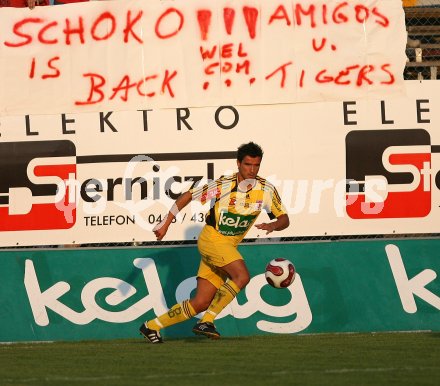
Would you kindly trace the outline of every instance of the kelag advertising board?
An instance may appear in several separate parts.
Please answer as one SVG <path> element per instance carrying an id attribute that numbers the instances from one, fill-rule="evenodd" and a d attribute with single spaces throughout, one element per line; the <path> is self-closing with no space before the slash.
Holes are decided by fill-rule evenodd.
<path id="1" fill-rule="evenodd" d="M 223 336 L 243 336 L 263 334 L 279 334 L 336 332 L 440 330 L 440 287 L 437 275 L 440 270 L 440 240 L 390 240 L 378 241 L 265 245 L 260 243 L 240 246 L 240 250 L 247 262 L 251 276 L 251 282 L 217 318 L 216 325 Z M 0 341 L 67 340 L 122 338 L 137 337 L 140 323 L 163 313 L 176 303 L 189 298 L 196 285 L 195 275 L 200 261 L 196 247 L 154 248 L 128 249 L 39 249 L 2 252 L 0 277 L 2 282 L 0 303 L 2 312 L 0 334 Z M 286 257 L 294 263 L 297 273 L 294 283 L 286 289 L 275 289 L 267 284 L 264 275 L 265 265 L 274 257 Z M 164 330 L 165 337 L 192 336 L 191 328 L 198 318 Z"/>

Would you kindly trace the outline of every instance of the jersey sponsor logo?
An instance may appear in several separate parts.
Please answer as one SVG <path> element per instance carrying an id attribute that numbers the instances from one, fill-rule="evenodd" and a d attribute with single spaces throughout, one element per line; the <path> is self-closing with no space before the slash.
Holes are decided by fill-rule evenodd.
<path id="1" fill-rule="evenodd" d="M 431 210 L 431 195 L 432 153 L 438 152 L 438 146 L 431 146 L 429 133 L 422 129 L 401 129 L 397 130 L 374 130 L 352 131 L 346 137 L 346 172 L 347 182 L 346 197 L 347 201 L 346 208 L 347 214 L 354 219 L 395 218 L 410 218 L 427 216 Z"/>
<path id="2" fill-rule="evenodd" d="M 50 230 L 55 229 L 69 229 L 75 224 L 76 216 L 75 200 L 70 199 L 72 194 L 67 186 L 66 182 L 76 178 L 76 149 L 74 143 L 65 139 L 56 141 L 41 141 L 0 143 L 0 231 Z"/>
<path id="3" fill-rule="evenodd" d="M 250 209 L 254 211 L 261 211 L 263 204 L 263 200 L 257 200 L 254 204 L 253 202 L 249 202 L 243 199 L 238 199 L 235 197 L 231 197 L 228 206 L 230 207 L 234 207 L 237 209 L 243 208 L 246 209 Z M 249 196 L 247 196 L 246 199 L 249 199 Z"/>
<path id="4" fill-rule="evenodd" d="M 227 236 L 233 236 L 243 234 L 250 227 L 254 220 L 256 216 L 254 215 L 249 215 L 245 216 L 232 213 L 224 211 L 219 212 L 219 218 L 218 225 L 220 233 Z"/>

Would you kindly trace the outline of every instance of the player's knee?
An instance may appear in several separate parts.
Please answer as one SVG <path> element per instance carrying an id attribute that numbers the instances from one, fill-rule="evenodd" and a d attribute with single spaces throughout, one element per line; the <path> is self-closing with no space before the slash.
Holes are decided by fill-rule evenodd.
<path id="1" fill-rule="evenodd" d="M 211 300 L 207 299 L 193 299 L 191 302 L 191 304 L 197 314 L 199 313 L 207 310 L 211 302 Z"/>
<path id="2" fill-rule="evenodd" d="M 247 272 L 245 272 L 236 277 L 232 279 L 237 286 L 241 289 L 243 289 L 249 283 L 250 279 L 249 273 Z"/>

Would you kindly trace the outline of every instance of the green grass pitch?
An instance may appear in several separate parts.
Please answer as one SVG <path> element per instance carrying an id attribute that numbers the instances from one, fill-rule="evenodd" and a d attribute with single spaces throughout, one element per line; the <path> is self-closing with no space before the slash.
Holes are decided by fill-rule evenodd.
<path id="1" fill-rule="evenodd" d="M 74 342 L 0 344 L 0 385 L 204 385 L 346 385 L 440 385 L 440 333 L 419 333 L 318 334 L 314 335 L 281 335 L 235 338 L 226 338 L 214 341 L 201 337 L 167 341 L 160 345 L 147 344 L 142 338 L 125 340 Z"/>

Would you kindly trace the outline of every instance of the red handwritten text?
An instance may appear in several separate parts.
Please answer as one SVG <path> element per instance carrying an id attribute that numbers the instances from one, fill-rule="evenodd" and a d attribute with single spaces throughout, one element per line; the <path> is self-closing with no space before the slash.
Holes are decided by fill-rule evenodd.
<path id="1" fill-rule="evenodd" d="M 305 5 L 300 3 L 295 4 L 289 13 L 284 5 L 279 5 L 269 18 L 269 24 L 279 21 L 283 21 L 287 26 L 294 25 L 300 26 L 305 25 L 315 28 L 320 25 L 327 25 L 331 23 L 336 24 L 345 24 L 351 22 L 355 22 L 361 24 L 371 17 L 374 22 L 383 27 L 388 27 L 389 23 L 388 17 L 381 12 L 377 7 L 368 8 L 362 4 L 355 4 L 344 1 L 334 5 L 332 10 L 326 3 L 319 6 L 312 4 Z"/>
<path id="2" fill-rule="evenodd" d="M 154 81 L 159 78 L 159 74 L 153 74 L 138 80 L 132 80 L 130 75 L 124 75 L 118 83 L 114 87 L 110 87 L 111 93 L 108 91 L 109 87 L 105 88 L 108 82 L 103 75 L 95 73 L 87 73 L 83 74 L 84 78 L 89 80 L 89 90 L 87 98 L 83 100 L 79 100 L 75 101 L 75 105 L 92 105 L 108 100 L 112 100 L 118 97 L 122 102 L 127 102 L 131 94 L 143 97 L 147 97 L 151 98 L 157 95 L 158 93 L 163 94 L 167 93 L 172 98 L 175 96 L 171 82 L 177 75 L 177 71 L 173 71 L 165 70 L 158 83 Z"/>
<path id="3" fill-rule="evenodd" d="M 192 14 L 184 14 L 183 10 L 171 7 L 157 14 L 148 16 L 141 10 L 127 10 L 122 14 L 106 11 L 93 17 L 77 16 L 66 17 L 63 21 L 36 17 L 27 17 L 12 24 L 11 36 L 5 38 L 3 44 L 8 47 L 14 48 L 26 46 L 38 42 L 44 45 L 62 44 L 67 45 L 79 44 L 83 45 L 89 41 L 107 41 L 111 39 L 121 39 L 124 43 L 133 42 L 144 44 L 141 35 L 137 30 L 145 27 L 152 28 L 155 37 L 159 39 L 169 39 L 179 35 L 188 20 L 192 23 L 197 20 L 200 31 L 200 37 L 202 41 L 208 39 L 213 11 L 208 8 L 192 10 Z M 230 36 L 233 32 L 233 27 L 236 20 L 244 20 L 250 39 L 255 39 L 259 30 L 257 27 L 258 23 L 269 26 L 276 23 L 283 23 L 287 26 L 314 28 L 331 24 L 363 23 L 370 20 L 382 27 L 388 27 L 390 23 L 389 18 L 376 6 L 368 7 L 361 3 L 342 1 L 331 5 L 325 4 L 295 3 L 291 9 L 286 9 L 284 4 L 278 6 L 263 21 L 257 7 L 245 6 L 240 8 L 243 18 L 236 18 L 236 9 L 229 7 L 222 7 L 225 31 Z"/>

